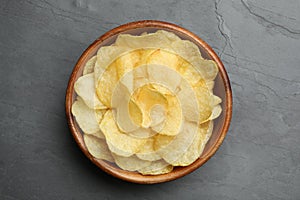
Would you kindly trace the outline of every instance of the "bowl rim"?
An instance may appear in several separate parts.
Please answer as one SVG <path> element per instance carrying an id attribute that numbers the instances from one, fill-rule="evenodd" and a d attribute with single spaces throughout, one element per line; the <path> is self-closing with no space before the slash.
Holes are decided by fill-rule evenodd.
<path id="1" fill-rule="evenodd" d="M 70 76 L 66 92 L 65 103 L 66 118 L 73 137 L 81 150 L 94 164 L 107 173 L 117 178 L 130 182 L 142 184 L 150 184 L 166 182 L 182 177 L 192 172 L 201 166 L 211 158 L 216 152 L 222 143 L 226 135 L 229 128 L 232 115 L 232 92 L 228 75 L 223 64 L 220 59 L 211 47 L 199 37 L 195 34 L 180 26 L 167 22 L 155 20 L 143 20 L 141 21 L 136 21 L 124 24 L 110 30 L 94 41 L 83 53 L 78 60 Z M 226 109 L 224 123 L 220 130 L 221 132 L 215 143 L 211 149 L 206 155 L 207 156 L 200 159 L 198 158 L 195 162 L 188 166 L 182 167 L 174 173 L 170 173 L 159 175 L 143 175 L 136 173 L 117 169 L 106 162 L 95 158 L 89 153 L 83 141 L 82 136 L 72 115 L 71 111 L 74 88 L 74 84 L 76 80 L 76 74 L 80 69 L 85 59 L 89 54 L 90 50 L 94 48 L 105 40 L 122 32 L 138 28 L 146 28 L 144 27 L 161 28 L 179 32 L 191 38 L 206 51 L 211 58 L 216 62 L 219 69 L 219 73 L 224 84 L 226 103 L 224 106 Z"/>

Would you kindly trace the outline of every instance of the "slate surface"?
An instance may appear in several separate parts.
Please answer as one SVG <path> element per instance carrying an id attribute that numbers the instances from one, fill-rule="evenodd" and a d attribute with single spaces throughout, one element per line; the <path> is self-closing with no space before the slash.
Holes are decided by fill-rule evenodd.
<path id="1" fill-rule="evenodd" d="M 0 7 L 0 140 L 0 199 L 12 200 L 17 199 L 250 199 L 300 199 L 300 25 L 300 0 L 259 0 L 185 1 L 171 0 L 136 1 L 126 0 L 122 1 L 72 0 L 59 1 L 51 0 L 1 0 Z M 108 176 L 91 163 L 81 152 L 73 140 L 67 126 L 64 109 L 65 91 L 69 76 L 77 60 L 85 48 L 98 37 L 112 28 L 127 22 L 142 19 L 153 19 L 164 20 L 181 25 L 197 34 L 211 45 L 222 59 L 231 78 L 234 100 L 232 124 L 227 137 L 216 155 L 202 167 L 190 175 L 172 182 L 155 185 L 138 185 L 124 182 Z"/>

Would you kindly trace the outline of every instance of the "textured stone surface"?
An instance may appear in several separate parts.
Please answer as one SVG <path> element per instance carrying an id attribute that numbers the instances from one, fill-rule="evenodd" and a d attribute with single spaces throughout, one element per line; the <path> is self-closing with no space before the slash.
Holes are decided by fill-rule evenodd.
<path id="1" fill-rule="evenodd" d="M 1 0 L 0 7 L 0 114 L 0 199 L 163 199 L 300 199 L 300 25 L 300 0 L 250 0 L 182 1 L 172 0 L 164 1 L 126 0 L 122 1 L 74 0 L 59 1 L 55 0 Z M 233 117 L 230 130 L 223 144 L 215 156 L 202 167 L 186 177 L 172 182 L 150 186 L 127 183 L 110 177 L 93 165 L 81 152 L 73 140 L 67 126 L 64 109 L 65 90 L 71 70 L 84 49 L 94 40 L 108 30 L 123 23 L 142 19 L 152 19 L 165 20 L 181 25 L 197 34 L 210 44 L 223 60 L 232 82 L 234 101 Z"/>

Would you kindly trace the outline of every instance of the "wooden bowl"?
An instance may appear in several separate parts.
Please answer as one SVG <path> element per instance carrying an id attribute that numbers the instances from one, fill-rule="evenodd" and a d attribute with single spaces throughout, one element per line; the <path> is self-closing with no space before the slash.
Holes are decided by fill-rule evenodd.
<path id="1" fill-rule="evenodd" d="M 91 44 L 84 52 L 79 59 L 70 77 L 70 78 L 66 93 L 66 114 L 69 126 L 73 136 L 83 153 L 95 164 L 104 171 L 113 176 L 128 181 L 143 184 L 150 184 L 170 181 L 181 177 L 190 173 L 198 168 L 214 155 L 224 139 L 229 127 L 232 111 L 232 94 L 229 80 L 225 69 L 221 61 L 212 48 L 195 34 L 179 26 L 169 23 L 160 21 L 148 20 L 143 21 L 138 21 L 122 25 L 107 32 Z M 112 44 L 120 33 L 127 33 L 135 35 L 145 32 L 154 32 L 157 30 L 166 30 L 174 33 L 183 39 L 189 40 L 195 43 L 199 48 L 204 58 L 214 60 L 217 64 L 219 69 L 219 73 L 215 81 L 214 93 L 223 99 L 223 101 L 221 105 L 223 110 L 221 115 L 214 122 L 214 129 L 212 135 L 205 148 L 201 156 L 195 162 L 188 166 L 184 167 L 175 167 L 173 171 L 169 173 L 160 175 L 142 175 L 138 173 L 123 170 L 103 160 L 96 159 L 90 155 L 84 143 L 81 130 L 77 125 L 71 111 L 71 107 L 76 96 L 74 89 L 74 83 L 82 74 L 83 68 L 86 62 L 94 55 L 100 47 Z"/>

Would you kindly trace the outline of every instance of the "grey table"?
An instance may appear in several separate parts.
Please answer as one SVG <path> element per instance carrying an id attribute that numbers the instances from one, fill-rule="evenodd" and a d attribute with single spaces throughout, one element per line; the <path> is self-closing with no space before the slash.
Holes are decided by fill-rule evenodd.
<path id="1" fill-rule="evenodd" d="M 300 28 L 300 0 L 294 0 L 260 0 L 186 1 L 169 0 L 137 1 L 57 0 L 1 0 L 0 7 L 0 191 L 0 199 L 10 200 L 19 199 L 238 199 L 300 199 Z M 202 167 L 191 174 L 172 182 L 154 185 L 140 185 L 124 182 L 107 175 L 96 167 L 84 156 L 75 143 L 67 126 L 64 109 L 65 91 L 69 76 L 77 60 L 85 48 L 98 37 L 112 28 L 124 23 L 142 19 L 157 19 L 176 23 L 194 32 L 211 45 L 224 62 L 232 84 L 234 103 L 231 127 L 224 142 L 213 158 Z"/>

